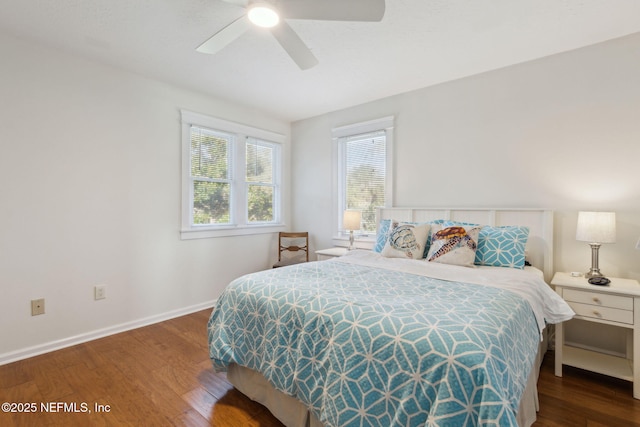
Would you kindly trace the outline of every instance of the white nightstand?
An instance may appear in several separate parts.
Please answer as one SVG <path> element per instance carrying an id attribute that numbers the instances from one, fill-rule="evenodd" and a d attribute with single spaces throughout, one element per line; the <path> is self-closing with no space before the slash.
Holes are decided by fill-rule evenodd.
<path id="1" fill-rule="evenodd" d="M 349 249 L 342 247 L 336 247 L 332 248 L 314 251 L 317 256 L 317 260 L 320 261 L 326 260 L 332 258 L 341 256 L 347 253 Z"/>
<path id="2" fill-rule="evenodd" d="M 600 323 L 626 329 L 626 357 L 621 357 L 598 351 L 592 348 L 587 349 L 565 344 L 564 323 L 556 324 L 555 347 L 555 376 L 562 376 L 562 364 L 568 365 L 622 379 L 633 381 L 633 394 L 635 399 L 640 399 L 640 285 L 636 280 L 612 278 L 609 286 L 590 285 L 585 277 L 574 277 L 567 273 L 556 273 L 551 282 L 558 294 L 569 304 L 576 314 L 575 318 L 583 321 Z"/>

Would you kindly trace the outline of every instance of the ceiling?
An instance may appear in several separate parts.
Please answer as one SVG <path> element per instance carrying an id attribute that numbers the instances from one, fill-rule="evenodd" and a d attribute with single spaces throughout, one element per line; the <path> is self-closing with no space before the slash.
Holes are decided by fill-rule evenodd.
<path id="1" fill-rule="evenodd" d="M 201 54 L 194 48 L 243 13 L 243 9 L 220 0 L 1 0 L 0 5 L 0 32 L 31 40 L 84 57 L 263 111 L 283 120 L 294 121 L 412 90 L 589 45 L 640 31 L 640 0 L 387 0 L 385 18 L 378 23 L 330 22 L 293 20 L 288 21 L 319 60 L 319 66 L 301 71 L 268 32 L 254 28 L 215 55 Z"/>

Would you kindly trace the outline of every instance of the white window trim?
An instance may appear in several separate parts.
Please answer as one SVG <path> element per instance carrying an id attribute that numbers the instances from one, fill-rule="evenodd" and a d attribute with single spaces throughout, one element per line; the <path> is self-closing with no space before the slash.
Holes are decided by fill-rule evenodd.
<path id="1" fill-rule="evenodd" d="M 369 133 L 377 131 L 385 131 L 386 155 L 385 188 L 385 207 L 391 207 L 393 202 L 393 144 L 394 116 L 387 116 L 378 119 L 337 127 L 332 130 L 333 152 L 333 186 L 336 190 L 333 195 L 333 207 L 332 212 L 333 222 L 335 226 L 333 240 L 333 244 L 337 246 L 348 246 L 349 242 L 349 238 L 347 234 L 343 233 L 342 220 L 340 213 L 344 208 L 342 205 L 342 185 L 340 171 L 342 160 L 340 156 L 341 152 L 339 144 L 339 139 L 345 137 Z M 355 246 L 359 248 L 371 249 L 375 245 L 376 235 L 360 236 L 355 234 Z"/>
<path id="2" fill-rule="evenodd" d="M 256 234 L 271 233 L 285 230 L 282 215 L 282 147 L 286 140 L 285 135 L 222 119 L 212 117 L 198 113 L 181 110 L 182 134 L 182 172 L 181 228 L 180 232 L 182 240 Z M 190 130 L 193 125 L 234 134 L 236 141 L 236 148 L 233 154 L 234 180 L 240 181 L 238 177 L 242 177 L 242 183 L 238 191 L 234 191 L 234 199 L 231 204 L 231 214 L 236 223 L 228 225 L 192 225 L 192 215 L 193 195 L 190 176 L 191 147 Z M 274 179 L 280 188 L 279 195 L 274 202 L 274 215 L 277 222 L 269 223 L 247 223 L 247 188 L 244 177 L 246 168 L 245 159 L 246 137 L 251 137 L 280 145 L 276 158 Z"/>

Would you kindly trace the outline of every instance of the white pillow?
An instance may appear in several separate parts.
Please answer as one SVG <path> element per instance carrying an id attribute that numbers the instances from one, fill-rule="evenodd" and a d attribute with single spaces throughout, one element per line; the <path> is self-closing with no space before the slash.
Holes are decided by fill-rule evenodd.
<path id="1" fill-rule="evenodd" d="M 435 225 L 431 237 L 431 245 L 427 257 L 427 261 L 465 266 L 473 266 L 478 245 L 478 238 L 481 227 L 446 226 L 440 225 Z"/>
<path id="2" fill-rule="evenodd" d="M 385 257 L 400 258 L 422 259 L 429 234 L 430 228 L 430 224 L 417 224 L 392 222 L 385 245 L 380 254 Z"/>

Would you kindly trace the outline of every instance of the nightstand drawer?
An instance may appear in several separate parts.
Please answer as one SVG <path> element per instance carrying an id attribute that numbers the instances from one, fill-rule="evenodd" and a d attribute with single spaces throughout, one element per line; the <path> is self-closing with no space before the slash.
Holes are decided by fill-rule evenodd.
<path id="1" fill-rule="evenodd" d="M 633 315 L 633 311 L 594 305 L 578 303 L 571 301 L 567 301 L 570 306 L 575 312 L 579 316 L 628 324 L 632 325 L 634 323 Z"/>
<path id="2" fill-rule="evenodd" d="M 584 304 L 593 305 L 600 307 L 606 307 L 632 311 L 633 309 L 633 298 L 624 296 L 614 295 L 592 292 L 570 289 L 565 289 L 563 293 L 563 298 L 569 302 L 576 302 Z"/>

